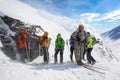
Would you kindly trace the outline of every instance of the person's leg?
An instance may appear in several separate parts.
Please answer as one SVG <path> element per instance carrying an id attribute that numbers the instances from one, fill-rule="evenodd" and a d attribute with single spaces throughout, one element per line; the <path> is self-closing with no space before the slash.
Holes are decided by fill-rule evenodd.
<path id="1" fill-rule="evenodd" d="M 47 59 L 46 48 L 45 47 L 41 47 L 43 48 L 43 53 L 44 53 L 43 57 L 44 63 L 47 63 Z"/>
<path id="2" fill-rule="evenodd" d="M 70 53 L 71 51 L 70 57 L 70 59 L 73 63 L 73 54 L 74 48 L 70 48 Z"/>
<path id="3" fill-rule="evenodd" d="M 20 51 L 20 56 L 21 54 L 20 58 L 21 62 L 25 63 L 25 59 L 27 59 L 27 55 L 26 50 L 25 48 L 21 48 Z"/>
<path id="4" fill-rule="evenodd" d="M 89 64 L 90 62 L 90 64 L 94 62 L 95 62 L 95 60 L 91 55 L 92 49 L 94 48 L 88 48 L 87 51 L 87 59 Z"/>
<path id="5" fill-rule="evenodd" d="M 57 57 L 59 50 L 57 48 L 54 55 L 54 63 L 57 63 L 58 62 Z"/>
<path id="6" fill-rule="evenodd" d="M 85 54 L 87 50 L 85 46 L 84 47 L 83 58 L 85 61 Z"/>
<path id="7" fill-rule="evenodd" d="M 80 60 L 83 60 L 83 56 L 84 50 L 84 43 L 80 43 Z"/>
<path id="8" fill-rule="evenodd" d="M 89 48 L 87 50 L 87 59 L 89 64 L 91 64 L 90 52 L 91 52 Z"/>
<path id="9" fill-rule="evenodd" d="M 64 51 L 60 50 L 60 63 L 63 63 L 63 52 Z"/>
<path id="10" fill-rule="evenodd" d="M 91 53 L 93 48 L 90 48 L 90 56 L 91 64 L 95 64 L 96 61 L 95 60 L 92 56 Z"/>
<path id="11" fill-rule="evenodd" d="M 79 42 L 75 42 L 74 53 L 75 54 L 75 58 L 77 65 L 84 65 L 84 63 L 82 63 L 81 58 L 80 51 L 81 53 L 80 49 L 81 50 L 80 44 L 77 43 Z"/>
<path id="12" fill-rule="evenodd" d="M 46 58 L 47 64 L 49 61 L 49 54 L 48 49 L 49 48 L 45 47 Z"/>
<path id="13" fill-rule="evenodd" d="M 80 49 L 78 49 L 74 51 L 75 53 L 75 58 L 78 65 L 84 65 L 84 62 L 83 64 L 81 60 Z"/>
<path id="14" fill-rule="evenodd" d="M 75 51 L 75 57 L 77 64 L 79 64 L 80 58 L 80 56 L 79 49 L 75 49 L 74 53 Z"/>

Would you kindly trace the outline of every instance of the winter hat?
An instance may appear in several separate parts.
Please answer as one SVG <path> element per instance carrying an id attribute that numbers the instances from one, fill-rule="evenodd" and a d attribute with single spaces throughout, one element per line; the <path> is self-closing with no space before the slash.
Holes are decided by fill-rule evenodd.
<path id="1" fill-rule="evenodd" d="M 44 32 L 44 36 L 48 36 L 48 32 Z"/>
<path id="2" fill-rule="evenodd" d="M 59 32 L 57 35 L 57 38 L 61 38 L 61 34 Z"/>
<path id="3" fill-rule="evenodd" d="M 27 33 L 28 31 L 29 30 L 25 29 L 24 28 L 23 33 Z"/>

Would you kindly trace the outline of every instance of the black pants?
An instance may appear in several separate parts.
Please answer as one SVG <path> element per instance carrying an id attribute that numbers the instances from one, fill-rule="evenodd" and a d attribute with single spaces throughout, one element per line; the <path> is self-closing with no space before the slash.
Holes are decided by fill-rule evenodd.
<path id="1" fill-rule="evenodd" d="M 63 53 L 62 49 L 56 49 L 54 57 L 55 64 L 56 63 L 58 62 L 57 57 L 57 56 L 60 51 L 60 63 L 63 63 Z"/>
<path id="2" fill-rule="evenodd" d="M 96 61 L 95 60 L 92 56 L 91 53 L 93 48 L 88 48 L 87 51 L 87 57 L 88 63 L 92 63 Z"/>
<path id="3" fill-rule="evenodd" d="M 71 52 L 70 56 L 70 60 L 73 61 L 73 56 L 74 48 L 70 47 L 70 52 Z"/>
<path id="4" fill-rule="evenodd" d="M 83 58 L 84 59 L 85 59 L 86 51 L 87 51 L 86 47 L 84 47 Z"/>
<path id="5" fill-rule="evenodd" d="M 43 58 L 44 62 L 47 62 L 48 64 L 49 60 L 49 55 L 48 48 L 46 47 L 42 47 L 43 49 L 43 54 L 44 52 Z"/>

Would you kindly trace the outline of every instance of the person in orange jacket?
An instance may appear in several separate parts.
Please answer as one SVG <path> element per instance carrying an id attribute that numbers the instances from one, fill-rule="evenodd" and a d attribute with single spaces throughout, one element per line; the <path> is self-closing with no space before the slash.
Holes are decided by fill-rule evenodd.
<path id="1" fill-rule="evenodd" d="M 44 32 L 43 36 L 40 36 L 39 41 L 41 46 L 43 50 L 43 54 L 44 58 L 43 60 L 45 61 L 43 62 L 47 64 L 49 61 L 49 53 L 48 49 L 50 42 L 50 38 L 48 38 L 48 32 Z"/>
<path id="2" fill-rule="evenodd" d="M 21 61 L 24 62 L 25 62 L 26 57 L 27 59 L 27 55 L 28 45 L 27 47 L 28 43 L 28 31 L 25 29 L 24 29 L 21 34 L 18 35 L 18 38 L 19 50 L 21 54 Z"/>

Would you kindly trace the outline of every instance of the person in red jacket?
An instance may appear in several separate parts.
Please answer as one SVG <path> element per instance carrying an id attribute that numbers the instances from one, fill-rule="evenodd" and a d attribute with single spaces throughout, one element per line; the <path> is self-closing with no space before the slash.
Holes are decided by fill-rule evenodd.
<path id="1" fill-rule="evenodd" d="M 28 53 L 27 55 L 28 51 L 28 31 L 25 29 L 24 29 L 21 34 L 18 35 L 18 38 L 19 50 L 21 54 L 21 61 L 24 62 L 25 62 L 25 58 L 26 60 Z"/>

